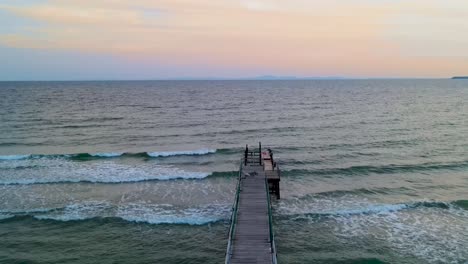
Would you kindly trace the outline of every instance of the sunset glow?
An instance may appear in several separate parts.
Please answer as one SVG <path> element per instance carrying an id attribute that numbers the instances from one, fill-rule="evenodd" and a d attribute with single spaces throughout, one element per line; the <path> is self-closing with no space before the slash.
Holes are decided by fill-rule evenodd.
<path id="1" fill-rule="evenodd" d="M 110 0 L 87 1 L 73 0 L 25 1 L 20 4 L 13 0 L 0 3 L 0 56 L 9 62 L 10 66 L 2 65 L 1 79 L 8 79 L 14 76 L 19 79 L 28 77 L 21 70 L 33 71 L 42 67 L 41 72 L 36 78 L 46 78 L 54 72 L 59 72 L 58 79 L 67 77 L 67 71 L 79 71 L 83 78 L 107 78 L 113 76 L 132 79 L 145 78 L 211 77 L 234 78 L 264 75 L 368 77 L 445 77 L 468 74 L 468 2 L 463 0 L 444 1 L 440 0 L 420 1 L 352 0 L 348 1 L 262 0 L 249 1 L 169 0 L 150 1 Z M 108 63 L 122 66 L 107 67 Z M 86 64 L 94 65 L 89 69 Z"/>

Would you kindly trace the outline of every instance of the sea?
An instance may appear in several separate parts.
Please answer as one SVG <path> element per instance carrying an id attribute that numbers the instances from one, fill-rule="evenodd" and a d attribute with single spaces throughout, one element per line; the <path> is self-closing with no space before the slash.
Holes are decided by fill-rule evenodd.
<path id="1" fill-rule="evenodd" d="M 281 169 L 281 199 L 272 201 L 273 221 L 279 263 L 468 263 L 468 80 L 385 80 L 372 80 L 168 81 L 0 82 L 0 263 L 224 263 L 240 159 L 246 144 L 271 148 Z"/>

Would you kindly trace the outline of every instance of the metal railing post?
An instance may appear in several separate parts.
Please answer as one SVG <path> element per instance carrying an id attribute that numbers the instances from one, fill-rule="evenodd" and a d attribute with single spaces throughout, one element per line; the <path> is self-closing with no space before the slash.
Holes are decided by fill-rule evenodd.
<path id="1" fill-rule="evenodd" d="M 277 264 L 276 248 L 275 244 L 274 237 L 272 218 L 271 206 L 269 190 L 268 181 L 266 177 L 265 179 L 265 184 L 267 195 L 268 212 L 269 218 L 269 224 L 270 240 L 270 244 L 272 255 L 272 262 L 273 264 Z"/>
<path id="2" fill-rule="evenodd" d="M 262 165 L 262 155 L 261 142 L 259 142 L 259 164 Z"/>
<path id="3" fill-rule="evenodd" d="M 236 195 L 232 208 L 232 212 L 230 220 L 230 228 L 228 241 L 226 253 L 225 264 L 229 264 L 231 260 L 232 250 L 232 242 L 235 231 L 235 227 L 237 219 L 237 215 L 239 199 L 240 187 L 241 183 L 242 167 L 242 162 L 241 160 L 239 170 L 237 187 L 236 190 Z"/>
<path id="4" fill-rule="evenodd" d="M 244 165 L 246 166 L 247 165 L 248 153 L 248 146 L 246 143 L 246 146 L 244 158 Z"/>

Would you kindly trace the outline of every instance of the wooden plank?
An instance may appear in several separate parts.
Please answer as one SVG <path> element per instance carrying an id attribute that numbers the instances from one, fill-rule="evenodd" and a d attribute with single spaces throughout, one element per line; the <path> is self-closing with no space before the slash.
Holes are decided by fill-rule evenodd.
<path id="1" fill-rule="evenodd" d="M 231 263 L 237 264 L 250 263 L 272 263 L 272 258 L 269 229 L 268 202 L 266 192 L 268 191 L 265 185 L 265 174 L 263 170 L 263 166 L 257 165 L 248 165 L 243 167 L 243 172 L 246 176 L 241 179 L 241 189 L 239 199 L 237 220 L 232 252 Z M 250 163 L 250 159 L 248 159 L 248 164 Z"/>

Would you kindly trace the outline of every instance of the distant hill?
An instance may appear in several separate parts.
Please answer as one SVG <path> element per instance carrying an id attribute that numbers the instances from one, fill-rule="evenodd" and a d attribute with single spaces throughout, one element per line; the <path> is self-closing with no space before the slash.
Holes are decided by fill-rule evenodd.
<path id="1" fill-rule="evenodd" d="M 452 77 L 452 79 L 468 79 L 468 76 L 454 76 L 456 77 Z"/>
<path id="2" fill-rule="evenodd" d="M 327 80 L 342 79 L 346 79 L 345 77 L 337 76 L 317 77 L 307 77 L 287 76 L 279 76 L 269 75 L 265 75 L 263 76 L 259 76 L 251 78 L 251 79 L 256 80 Z"/>
<path id="3" fill-rule="evenodd" d="M 197 80 L 221 80 L 219 81 L 226 80 L 334 80 L 351 79 L 347 77 L 337 76 L 312 77 L 289 76 L 264 75 L 261 76 L 243 77 L 231 77 L 233 78 L 225 77 L 214 77 L 210 76 L 200 77 L 182 77 L 172 78 L 166 79 L 154 78 L 154 80 L 190 80 L 188 81 Z"/>

